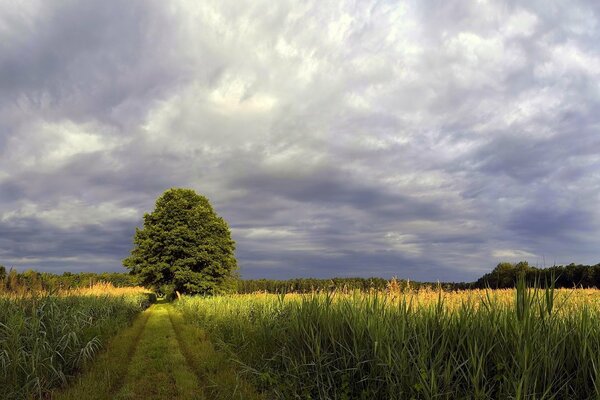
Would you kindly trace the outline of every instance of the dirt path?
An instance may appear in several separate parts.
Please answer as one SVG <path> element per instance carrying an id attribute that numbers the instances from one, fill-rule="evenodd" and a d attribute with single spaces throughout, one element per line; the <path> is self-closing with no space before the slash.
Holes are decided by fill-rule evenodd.
<path id="1" fill-rule="evenodd" d="M 63 400 L 95 399 L 100 400 L 116 399 L 123 400 L 152 399 L 160 400 L 165 399 L 185 400 L 192 399 L 263 399 L 252 386 L 243 380 L 224 355 L 216 351 L 202 330 L 185 322 L 172 304 L 160 303 L 152 306 L 141 314 L 132 326 L 117 335 L 93 364 L 66 389 L 53 394 L 52 399 Z"/>

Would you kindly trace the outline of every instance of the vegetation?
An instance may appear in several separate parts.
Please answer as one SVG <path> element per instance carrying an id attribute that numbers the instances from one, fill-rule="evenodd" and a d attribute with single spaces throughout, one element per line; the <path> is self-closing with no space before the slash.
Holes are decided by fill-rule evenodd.
<path id="1" fill-rule="evenodd" d="M 217 215 L 206 198 L 197 194 L 192 189 L 169 189 L 159 197 L 154 211 L 144 215 L 144 225 L 142 229 L 137 229 L 134 238 L 134 248 L 128 258 L 123 263 L 132 273 L 140 278 L 141 285 L 159 290 L 168 294 L 173 292 L 210 294 L 223 292 L 233 289 L 234 283 L 233 274 L 237 269 L 237 263 L 234 255 L 235 245 L 231 237 L 228 226 L 224 220 Z"/>
<path id="2" fill-rule="evenodd" d="M 265 399 L 270 398 L 369 399 L 373 398 L 442 399 L 464 398 L 483 399 L 507 398 L 524 399 L 600 398 L 600 292 L 595 289 L 562 289 L 554 287 L 596 287 L 600 266 L 571 265 L 537 269 L 523 262 L 515 264 L 502 263 L 476 282 L 465 284 L 424 283 L 374 278 L 353 278 L 238 281 L 238 291 L 248 294 L 184 296 L 174 304 L 160 303 L 139 314 L 149 303 L 149 296 L 140 288 L 129 285 L 136 281 L 126 274 L 72 274 L 56 275 L 0 269 L 0 391 L 5 399 L 35 398 L 72 399 Z M 208 295 L 224 290 L 216 289 L 197 292 Z M 111 277 L 124 285 L 117 287 L 110 283 Z"/>
<path id="3" fill-rule="evenodd" d="M 48 292 L 66 291 L 81 288 L 87 288 L 96 286 L 99 284 L 108 284 L 114 287 L 134 287 L 138 286 L 137 278 L 127 273 L 117 273 L 113 272 L 93 273 L 89 272 L 83 273 L 74 273 L 66 272 L 61 275 L 54 274 L 46 272 L 39 272 L 32 270 L 27 270 L 20 273 L 13 269 L 6 271 L 6 268 L 0 265 L 0 293 L 22 293 L 43 291 Z"/>
<path id="4" fill-rule="evenodd" d="M 596 398 L 600 395 L 600 297 L 596 290 L 527 289 L 523 278 L 517 289 L 450 292 L 423 290 L 417 292 L 290 295 L 269 295 L 265 294 L 205 297 L 186 297 L 177 303 L 185 318 L 206 329 L 221 350 L 227 352 L 244 365 L 258 387 L 276 398 L 362 399 L 382 398 L 431 399 L 473 398 L 478 399 L 514 398 L 557 399 L 575 398 L 579 399 Z"/>
<path id="5" fill-rule="evenodd" d="M 112 400 L 124 382 L 130 362 L 142 335 L 145 330 L 146 324 L 151 313 L 150 309 L 147 309 L 135 320 L 131 326 L 124 329 L 108 343 L 104 352 L 98 355 L 93 364 L 89 364 L 84 374 L 77 376 L 72 385 L 64 389 L 55 391 L 51 397 L 55 400 Z"/>
<path id="6" fill-rule="evenodd" d="M 582 288 L 600 288 L 600 264 L 592 265 L 577 265 L 572 263 L 565 266 L 554 266 L 547 268 L 538 268 L 530 266 L 527 262 L 523 261 L 515 264 L 503 262 L 498 264 L 490 273 L 486 274 L 475 282 L 471 287 L 482 288 L 486 287 L 497 288 L 509 288 L 514 287 L 519 275 L 524 275 L 527 283 L 530 287 L 536 283 L 543 286 L 552 283 L 553 286 L 559 288 L 573 288 L 577 287 Z"/>
<path id="7" fill-rule="evenodd" d="M 0 375 L 0 391 L 5 399 L 21 399 L 31 397 L 41 398 L 53 387 L 64 385 L 69 377 L 86 365 L 103 345 L 105 341 L 131 322 L 138 312 L 149 305 L 149 296 L 138 292 L 134 295 L 118 296 L 108 294 L 102 295 L 59 296 L 33 293 L 29 295 L 8 295 L 0 296 L 0 363 L 2 367 Z"/>
<path id="8" fill-rule="evenodd" d="M 59 400 L 91 399 L 96 400 L 131 399 L 225 399 L 255 400 L 263 398 L 250 385 L 237 376 L 235 369 L 225 354 L 215 351 L 203 330 L 187 323 L 171 304 L 162 303 L 154 306 L 144 312 L 130 328 L 126 329 L 109 343 L 107 351 L 100 355 L 95 363 L 69 388 L 55 392 L 52 399 Z"/>
<path id="9" fill-rule="evenodd" d="M 538 268 L 530 266 L 526 261 L 515 263 L 501 262 L 489 273 L 484 275 L 475 282 L 420 282 L 394 278 L 390 281 L 382 278 L 339 278 L 325 279 L 303 278 L 284 280 L 259 279 L 255 280 L 239 280 L 237 287 L 237 294 L 247 294 L 260 292 L 267 293 L 303 293 L 340 291 L 345 292 L 356 290 L 365 292 L 386 290 L 392 281 L 397 288 L 403 290 L 436 289 L 440 288 L 447 291 L 493 288 L 515 288 L 518 275 L 524 275 L 528 286 L 543 286 L 550 284 L 557 288 L 600 288 L 600 264 L 594 265 L 581 265 L 571 264 L 564 266 L 554 266 L 547 268 Z"/>
<path id="10" fill-rule="evenodd" d="M 491 288 L 514 288 L 518 274 L 523 273 L 529 286 L 536 284 L 543 286 L 547 283 L 553 282 L 556 288 L 600 288 L 600 265 L 581 265 L 571 264 L 564 266 L 554 266 L 547 268 L 538 268 L 531 266 L 526 262 L 512 263 L 503 262 L 497 265 L 490 273 L 486 274 L 474 282 L 422 282 L 399 279 L 388 280 L 383 278 L 340 277 L 328 279 L 302 278 L 283 280 L 260 279 L 238 280 L 232 286 L 238 294 L 249 294 L 258 292 L 269 293 L 305 293 L 334 291 L 343 292 L 358 290 L 366 292 L 386 290 L 392 280 L 402 290 L 434 289 L 441 288 L 446 291 Z M 13 269 L 8 270 L 0 264 L 0 292 L 22 293 L 41 290 L 51 292 L 96 286 L 100 283 L 106 283 L 116 287 L 137 287 L 140 283 L 138 276 L 126 273 L 90 273 L 74 273 L 66 272 L 60 275 L 30 270 L 19 273 Z"/>
<path id="11" fill-rule="evenodd" d="M 271 280 L 267 279 L 247 280 L 240 280 L 237 284 L 237 294 L 248 294 L 260 292 L 265 293 L 302 293 L 325 292 L 347 292 L 357 290 L 365 292 L 374 291 L 385 291 L 391 283 L 402 290 L 417 289 L 424 289 L 441 288 L 445 290 L 455 290 L 468 288 L 470 284 L 460 283 L 443 283 L 417 282 L 406 280 L 401 280 L 394 278 L 391 280 L 373 277 L 369 278 L 360 278 L 356 277 L 348 278 L 336 278 L 327 279 L 301 278 L 286 280 Z"/>

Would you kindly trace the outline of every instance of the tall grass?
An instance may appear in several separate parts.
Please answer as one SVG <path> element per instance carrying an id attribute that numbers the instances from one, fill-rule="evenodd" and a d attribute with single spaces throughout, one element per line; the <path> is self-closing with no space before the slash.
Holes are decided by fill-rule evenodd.
<path id="1" fill-rule="evenodd" d="M 475 291 L 447 293 L 430 291 L 392 295 L 379 293 L 344 295 L 325 294 L 300 296 L 248 295 L 206 298 L 183 298 L 178 304 L 188 321 L 194 321 L 203 327 L 221 347 L 246 366 L 261 388 L 280 398 L 363 399 L 583 399 L 600 397 L 600 292 L 593 290 L 546 290 L 526 289 L 522 281 L 517 290 Z"/>
<path id="2" fill-rule="evenodd" d="M 98 295 L 60 296 L 31 293 L 25 296 L 0 296 L 0 393 L 2 399 L 43 398 L 51 388 L 65 384 L 68 377 L 84 366 L 101 347 L 104 340 L 129 323 L 139 311 L 148 306 L 148 295 L 139 294 L 122 296 L 108 295 Z"/>

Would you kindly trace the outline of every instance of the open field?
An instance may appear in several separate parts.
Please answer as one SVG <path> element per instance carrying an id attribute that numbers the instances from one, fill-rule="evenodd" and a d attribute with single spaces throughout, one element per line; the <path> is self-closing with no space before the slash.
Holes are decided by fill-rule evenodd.
<path id="1" fill-rule="evenodd" d="M 138 313 L 149 305 L 149 294 L 138 290 L 125 293 L 120 290 L 109 291 L 102 294 L 98 288 L 90 288 L 87 294 L 83 291 L 50 295 L 46 293 L 31 293 L 23 295 L 0 294 L 0 364 L 2 368 L 0 379 L 0 391 L 3 399 L 20 399 L 30 397 L 42 397 L 53 387 L 65 384 L 68 377 L 89 363 L 101 348 L 106 340 L 131 323 Z"/>
<path id="2" fill-rule="evenodd" d="M 241 363 L 255 384 L 274 398 L 355 399 L 450 399 L 463 398 L 486 399 L 584 399 L 600 397 L 600 292 L 596 290 L 527 290 L 521 287 L 516 290 L 445 292 L 425 291 L 413 293 L 383 294 L 292 295 L 284 296 L 260 294 L 205 298 L 185 298 L 176 305 L 187 319 L 203 327 L 219 347 Z"/>
<path id="3" fill-rule="evenodd" d="M 387 292 L 348 292 L 276 295 L 263 293 L 206 297 L 185 296 L 172 303 L 162 301 L 147 308 L 147 294 L 129 288 L 130 293 L 109 290 L 113 295 L 100 295 L 100 289 L 67 294 L 0 297 L 0 359 L 3 369 L 0 386 L 5 399 L 48 398 L 63 400 L 86 399 L 444 399 L 592 399 L 600 395 L 600 291 L 593 289 L 526 289 L 523 283 L 516 289 L 449 292 L 430 290 L 395 290 L 392 284 Z"/>
<path id="4" fill-rule="evenodd" d="M 107 349 L 89 369 L 69 387 L 54 393 L 53 398 L 58 400 L 83 399 L 166 399 L 245 399 L 250 400 L 263 398 L 247 383 L 239 377 L 225 354 L 216 351 L 202 330 L 184 321 L 173 305 L 160 302 L 143 312 L 133 325 L 116 336 L 108 345 Z"/>

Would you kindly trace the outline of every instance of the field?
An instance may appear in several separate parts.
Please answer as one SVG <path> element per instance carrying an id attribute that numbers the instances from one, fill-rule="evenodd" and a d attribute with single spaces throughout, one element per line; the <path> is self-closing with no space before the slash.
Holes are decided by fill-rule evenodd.
<path id="1" fill-rule="evenodd" d="M 351 399 L 448 399 L 463 398 L 486 399 L 584 399 L 600 397 L 600 296 L 598 290 L 526 290 L 522 286 L 516 290 L 449 292 L 424 291 L 394 294 L 321 294 L 302 296 L 251 295 L 205 298 L 186 298 L 177 305 L 187 320 L 202 326 L 220 347 L 238 361 L 258 387 L 276 398 Z"/>
<path id="2" fill-rule="evenodd" d="M 69 376 L 89 364 L 101 347 L 106 339 L 115 335 L 123 328 L 130 324 L 140 311 L 149 306 L 149 295 L 141 290 L 129 288 L 119 289 L 102 286 L 53 294 L 44 293 L 22 294 L 0 294 L 0 363 L 2 370 L 0 377 L 0 391 L 3 399 L 41 398 L 47 394 L 51 388 L 65 384 Z"/>
<path id="3" fill-rule="evenodd" d="M 172 303 L 160 301 L 146 309 L 148 296 L 137 289 L 114 289 L 110 295 L 101 287 L 56 295 L 0 296 L 0 358 L 3 374 L 0 378 L 0 391 L 6 399 L 39 398 L 66 399 L 449 399 L 589 399 L 600 397 L 600 291 L 593 289 L 526 289 L 523 282 L 515 289 L 458 291 L 390 289 L 376 292 L 344 292 L 278 295 L 261 293 L 206 297 L 186 297 Z"/>

